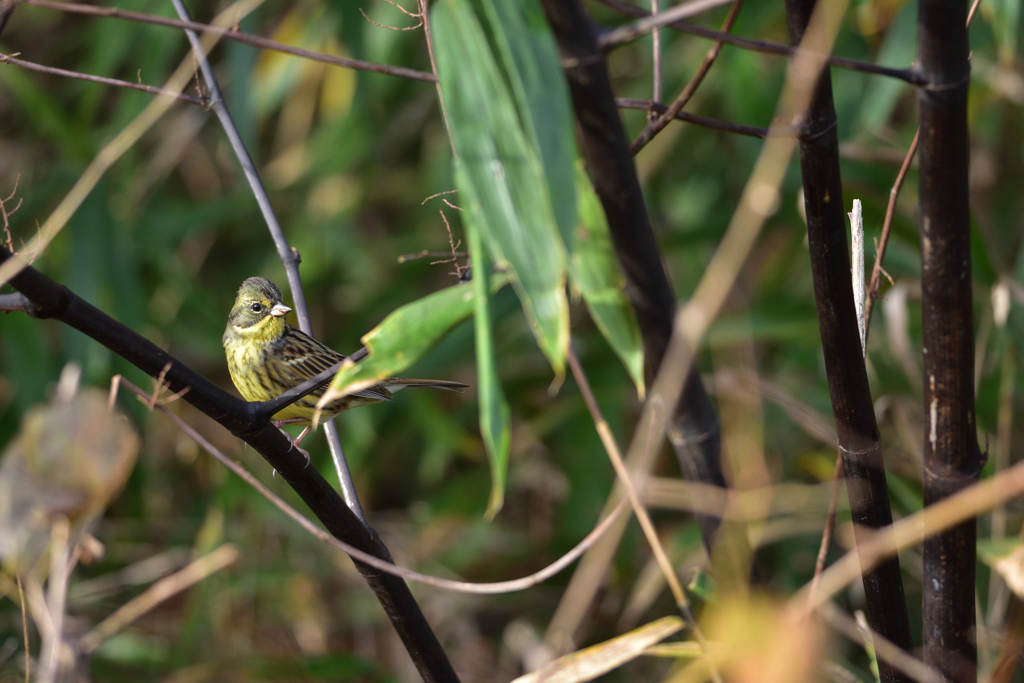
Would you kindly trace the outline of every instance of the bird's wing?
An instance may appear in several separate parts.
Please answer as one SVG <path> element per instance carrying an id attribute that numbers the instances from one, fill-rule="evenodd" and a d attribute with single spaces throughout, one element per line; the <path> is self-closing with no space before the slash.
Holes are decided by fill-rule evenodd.
<path id="1" fill-rule="evenodd" d="M 292 387 L 341 362 L 345 356 L 333 350 L 296 328 L 289 325 L 286 329 L 283 341 L 275 357 L 280 370 L 290 375 Z M 388 401 L 392 400 L 391 392 L 379 385 L 356 392 L 352 396 Z M 322 396 L 326 389 L 326 385 L 310 393 L 317 397 Z"/>

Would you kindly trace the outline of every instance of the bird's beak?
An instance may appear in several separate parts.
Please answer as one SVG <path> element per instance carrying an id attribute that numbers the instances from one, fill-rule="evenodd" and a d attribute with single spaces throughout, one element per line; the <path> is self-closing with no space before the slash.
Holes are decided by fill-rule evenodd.
<path id="1" fill-rule="evenodd" d="M 270 315 L 276 317 L 282 317 L 292 310 L 290 307 L 288 307 L 281 303 L 277 303 L 272 307 L 270 311 Z"/>

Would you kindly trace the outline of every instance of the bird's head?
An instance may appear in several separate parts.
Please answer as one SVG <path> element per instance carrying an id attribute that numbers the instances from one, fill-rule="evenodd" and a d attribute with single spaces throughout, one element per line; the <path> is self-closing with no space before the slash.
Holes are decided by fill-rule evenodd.
<path id="1" fill-rule="evenodd" d="M 261 341 L 266 341 L 279 337 L 285 331 L 285 316 L 291 309 L 282 302 L 281 292 L 275 284 L 263 277 L 250 277 L 242 283 L 229 316 L 225 336 L 226 340 L 229 336 L 239 336 Z"/>

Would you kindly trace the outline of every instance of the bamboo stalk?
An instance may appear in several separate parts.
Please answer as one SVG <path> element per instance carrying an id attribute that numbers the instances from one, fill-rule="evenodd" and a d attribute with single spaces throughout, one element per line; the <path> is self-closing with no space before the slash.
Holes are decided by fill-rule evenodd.
<path id="1" fill-rule="evenodd" d="M 932 505 L 977 481 L 983 461 L 978 448 L 975 419 L 973 322 L 969 222 L 967 96 L 970 71 L 966 24 L 967 0 L 920 0 L 918 16 L 918 57 L 926 83 L 918 92 L 921 131 L 919 185 L 922 268 L 922 297 L 925 436 L 924 504 Z M 925 662 L 956 683 L 976 680 L 975 595 L 976 525 L 972 519 L 924 541 L 923 619 Z"/>
<path id="2" fill-rule="evenodd" d="M 892 525 L 881 445 L 864 361 L 850 276 L 851 266 L 847 241 L 835 112 L 830 73 L 826 70 L 820 75 L 799 139 L 811 267 L 828 384 L 858 548 L 874 530 Z M 863 574 L 868 621 L 872 630 L 908 652 L 913 644 L 898 558 L 893 557 Z M 815 0 L 785 0 L 791 43 L 800 43 L 815 6 Z M 882 682 L 909 681 L 906 675 L 880 657 L 878 674 Z"/>

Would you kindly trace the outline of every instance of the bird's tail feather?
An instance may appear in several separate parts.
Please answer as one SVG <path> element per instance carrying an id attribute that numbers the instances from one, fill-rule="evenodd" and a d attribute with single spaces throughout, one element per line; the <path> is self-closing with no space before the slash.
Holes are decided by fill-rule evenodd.
<path id="1" fill-rule="evenodd" d="M 381 384 L 389 389 L 392 393 L 406 387 L 433 388 L 453 391 L 461 393 L 463 389 L 468 388 L 469 385 L 457 382 L 444 380 L 416 379 L 394 378 L 389 378 L 382 381 Z"/>

